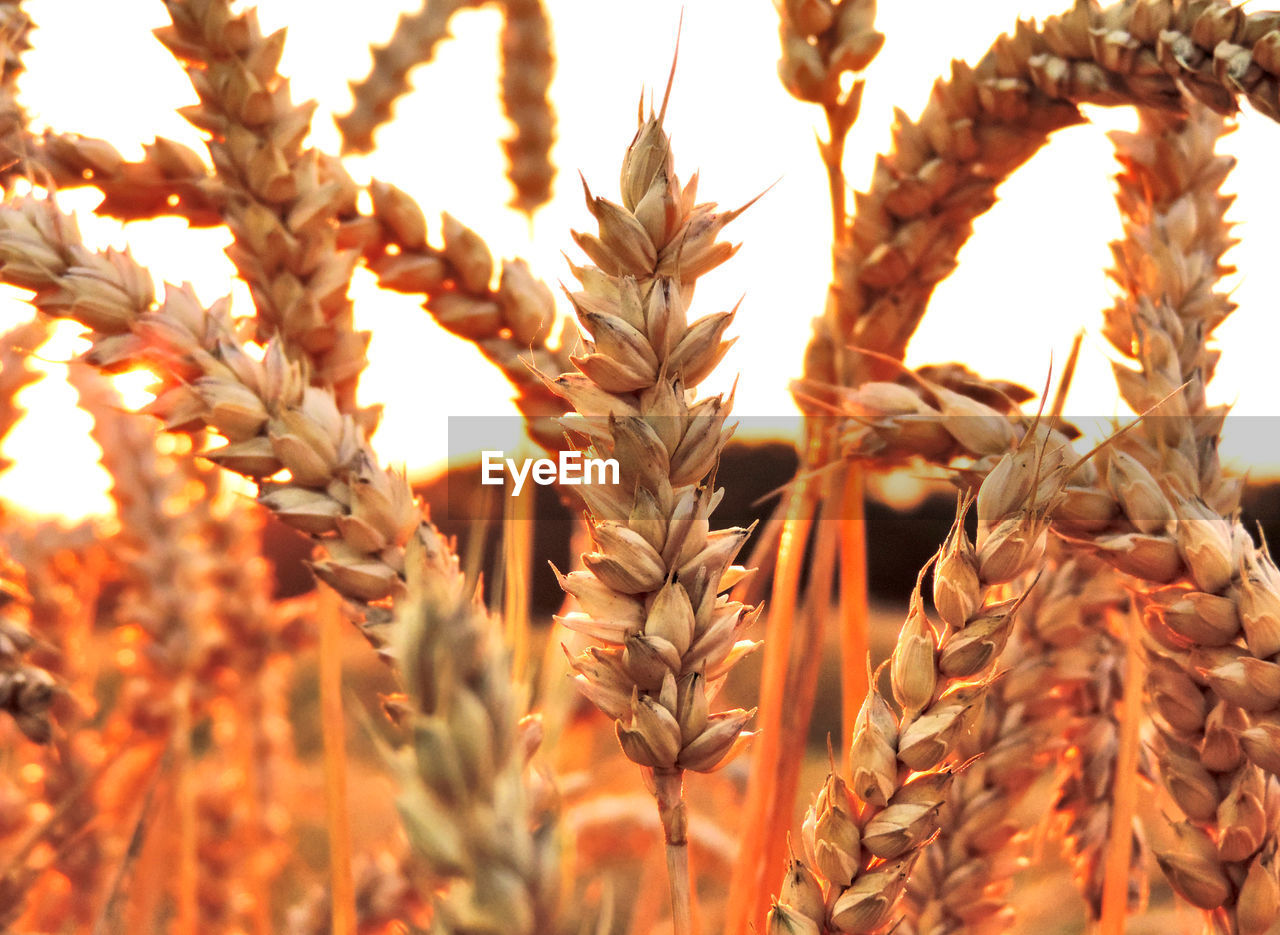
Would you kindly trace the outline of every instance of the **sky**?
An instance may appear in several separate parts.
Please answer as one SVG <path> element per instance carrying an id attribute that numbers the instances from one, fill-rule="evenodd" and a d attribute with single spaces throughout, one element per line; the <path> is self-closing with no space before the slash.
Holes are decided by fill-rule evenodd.
<path id="1" fill-rule="evenodd" d="M 376 153 L 347 163 L 356 179 L 381 178 L 409 191 L 433 219 L 445 210 L 482 234 L 498 256 L 521 256 L 552 286 L 570 279 L 566 257 L 581 260 L 568 231 L 589 226 L 577 172 L 601 195 L 615 198 L 620 161 L 633 133 L 638 96 L 663 90 L 683 9 L 679 68 L 667 121 L 681 179 L 699 171 L 699 197 L 734 207 L 769 189 L 725 234 L 743 247 L 734 259 L 699 282 L 693 313 L 708 314 L 742 302 L 733 331 L 738 340 L 705 390 L 724 391 L 738 379 L 735 411 L 752 425 L 770 421 L 793 434 L 797 423 L 787 386 L 799 373 L 811 318 L 821 310 L 829 277 L 829 214 L 825 177 L 815 144 L 822 112 L 789 97 L 776 79 L 777 17 L 768 0 L 548 0 L 557 40 L 558 69 L 552 91 L 560 123 L 553 158 L 560 170 L 554 201 L 529 222 L 508 208 L 500 139 L 509 132 L 497 101 L 499 16 L 493 9 L 462 12 L 434 63 L 413 73 L 414 92 L 399 103 L 395 122 L 379 132 Z M 1124 414 L 1112 384 L 1100 313 L 1110 302 L 1108 241 L 1121 233 L 1110 182 L 1116 167 L 1103 130 L 1133 126 L 1131 110 L 1090 108 L 1093 124 L 1063 132 L 1000 190 L 1001 203 L 979 220 L 956 273 L 941 284 L 907 357 L 911 365 L 960 359 L 985 375 L 1041 387 L 1051 358 L 1062 362 L 1077 330 L 1087 332 L 1068 413 L 1092 416 Z M 200 137 L 174 110 L 195 100 L 184 73 L 149 32 L 167 21 L 161 2 L 94 4 L 27 0 L 38 27 L 20 92 L 37 125 L 107 138 L 129 158 L 159 133 L 204 151 Z M 385 462 L 426 470 L 446 458 L 447 416 L 514 414 L 508 385 L 470 346 L 440 330 L 412 297 L 381 294 L 363 272 L 353 286 L 358 325 L 375 333 L 360 399 L 387 407 L 374 444 Z M 1243 244 L 1228 257 L 1244 272 L 1230 281 L 1241 309 L 1218 332 L 1223 357 L 1210 400 L 1233 402 L 1237 416 L 1280 415 L 1271 377 L 1278 333 L 1273 297 L 1280 293 L 1280 200 L 1267 154 L 1280 151 L 1280 128 L 1250 110 L 1224 145 L 1241 160 L 1228 185 L 1240 196 L 1233 212 Z M 932 83 L 954 56 L 974 61 L 1018 17 L 1059 13 L 1066 2 L 899 0 L 882 4 L 877 27 L 888 36 L 884 50 L 868 71 L 862 118 L 851 134 L 845 172 L 853 188 L 866 187 L 875 155 L 887 148 L 894 107 L 918 115 Z M 20 462 L 0 479 L 0 497 L 35 512 L 75 517 L 109 511 L 108 481 L 57 365 L 84 349 L 71 324 L 41 351 L 53 377 L 22 397 L 30 415 L 5 446 Z M 364 0 L 358 8 L 298 0 L 264 0 L 258 10 L 265 29 L 290 28 L 281 70 L 290 77 L 295 98 L 319 101 L 311 143 L 332 153 L 339 147 L 331 116 L 349 109 L 348 80 L 366 73 L 369 44 L 386 39 L 405 1 Z M 82 215 L 82 229 L 93 246 L 128 246 L 159 280 L 192 281 L 205 303 L 231 291 L 235 311 L 249 313 L 249 298 L 222 252 L 229 239 L 224 231 L 189 231 L 175 220 L 122 225 L 89 217 L 96 195 L 69 191 L 58 200 Z M 1257 475 L 1280 472 L 1280 440 L 1269 432 L 1270 419 L 1235 419 L 1224 444 L 1229 459 Z M 30 312 L 9 292 L 0 304 L 0 327 L 19 322 Z M 130 402 L 145 403 L 145 378 L 127 381 Z"/>

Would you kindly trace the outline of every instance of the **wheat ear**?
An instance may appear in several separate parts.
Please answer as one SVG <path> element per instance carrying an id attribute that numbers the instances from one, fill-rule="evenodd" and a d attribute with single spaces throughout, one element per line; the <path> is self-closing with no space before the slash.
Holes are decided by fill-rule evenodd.
<path id="1" fill-rule="evenodd" d="M 481 5 L 485 0 L 424 0 L 417 12 L 401 14 L 391 37 L 385 45 L 372 48 L 372 68 L 366 78 L 350 83 L 353 99 L 352 110 L 334 120 L 342 136 L 344 153 L 368 153 L 374 149 L 373 135 L 377 128 L 390 121 L 394 102 L 410 90 L 407 76 L 412 67 L 432 61 L 437 44 L 449 37 L 448 27 L 453 15 L 460 10 Z"/>
<path id="2" fill-rule="evenodd" d="M 1046 565 L 1020 611 L 1019 624 L 1001 658 L 1002 674 L 987 693 L 985 709 L 975 732 L 961 739 L 958 753 L 968 764 L 958 769 L 938 818 L 938 839 L 927 848 L 906 886 L 902 932 L 936 935 L 976 930 L 993 933 L 1010 929 L 1016 921 L 1008 897 L 1029 833 L 1046 819 L 1027 798 L 1047 769 L 1061 773 L 1054 808 L 1068 818 L 1067 834 L 1078 877 L 1096 916 L 1102 885 L 1102 854 L 1108 838 L 1117 731 L 1115 706 L 1123 676 L 1124 657 L 1106 623 L 1106 613 L 1126 607 L 1129 601 L 1116 576 L 1095 560 L 1065 559 L 1052 542 Z"/>
<path id="3" fill-rule="evenodd" d="M 436 923 L 443 932 L 467 935 L 507 932 L 518 935 L 547 931 L 552 922 L 557 891 L 555 842 L 547 801 L 536 794 L 538 784 L 525 782 L 528 761 L 541 739 L 537 718 L 520 719 L 509 658 L 496 627 L 477 596 L 469 592 L 455 557 L 431 526 L 423 526 L 410 541 L 407 558 L 408 596 L 398 607 L 395 655 L 405 685 L 406 701 L 396 710 L 412 733 L 413 745 L 398 762 L 403 787 L 396 801 L 412 848 L 436 878 L 450 882 L 438 901 Z"/>
<path id="4" fill-rule="evenodd" d="M 516 404 L 525 418 L 530 437 L 552 452 L 564 447 L 563 431 L 557 421 L 568 407 L 536 374 L 564 372 L 572 368 L 571 322 L 557 323 L 553 296 L 547 286 L 533 276 L 523 260 L 503 261 L 499 271 L 483 237 L 446 213 L 442 221 L 443 245 L 438 249 L 427 243 L 425 216 L 414 200 L 395 186 L 375 180 L 368 186 L 373 207 L 372 218 L 353 218 L 342 235 L 344 242 L 357 246 L 382 287 L 400 292 L 427 295 L 426 308 L 443 328 L 474 343 L 517 389 Z M 492 284 L 495 271 L 499 273 L 496 289 Z"/>
<path id="5" fill-rule="evenodd" d="M 1127 522 L 1171 553 L 1168 562 L 1150 564 L 1140 597 L 1148 629 L 1148 696 L 1156 714 L 1156 751 L 1161 779 L 1189 820 L 1175 827 L 1178 844 L 1156 856 L 1176 892 L 1209 911 L 1219 931 L 1265 932 L 1280 906 L 1280 888 L 1271 856 L 1278 829 L 1267 788 L 1278 766 L 1265 728 L 1280 705 L 1280 668 L 1270 658 L 1280 647 L 1280 578 L 1265 547 L 1257 549 L 1235 515 L 1241 482 L 1222 475 L 1216 441 L 1226 407 L 1208 407 L 1203 394 L 1219 355 L 1207 345 L 1213 331 L 1234 307 L 1215 286 L 1223 271 L 1222 255 L 1232 243 L 1224 215 L 1230 200 L 1219 189 L 1234 160 L 1213 152 L 1224 123 L 1215 115 L 1195 110 L 1184 120 L 1142 112 L 1142 133 L 1113 135 L 1125 171 L 1120 175 L 1118 200 L 1125 215 L 1126 239 L 1114 246 L 1116 279 L 1125 291 L 1107 314 L 1107 337 L 1140 367 L 1114 366 L 1121 395 L 1134 407 L 1150 408 L 1159 393 L 1170 398 L 1131 440 L 1127 461 L 1117 452 L 1109 479 Z"/>
<path id="6" fill-rule="evenodd" d="M 550 21 L 543 0 L 501 0 L 503 23 L 501 38 L 501 98 L 504 112 L 516 131 L 513 136 L 502 141 L 508 162 L 507 174 L 516 193 L 510 205 L 530 216 L 536 209 L 550 200 L 555 168 L 549 157 L 555 137 L 555 114 L 548 98 L 555 62 Z"/>
<path id="7" fill-rule="evenodd" d="M 287 83 L 276 70 L 284 42 L 284 30 L 263 37 L 254 11 L 233 15 L 228 0 L 167 0 L 172 26 L 157 30 L 157 36 L 184 65 L 201 102 L 182 111 L 191 123 L 209 134 L 208 145 L 217 180 L 228 190 L 222 209 L 235 241 L 227 253 L 249 286 L 257 312 L 257 337 L 262 342 L 279 333 L 289 353 L 311 362 L 310 379 L 334 387 L 340 412 L 355 412 L 355 381 L 365 364 L 369 334 L 354 331 L 352 304 L 346 294 L 357 259 L 355 253 L 337 249 L 337 217 L 351 210 L 358 189 L 338 160 L 302 147 L 315 103 L 296 105 L 290 100 Z"/>
<path id="8" fill-rule="evenodd" d="M 317 574 L 349 600 L 364 607 L 403 591 L 403 545 L 422 521 L 403 476 L 382 470 L 355 420 L 339 411 L 331 390 L 306 385 L 299 364 L 289 361 L 278 341 L 269 342 L 262 361 L 250 356 L 236 337 L 224 300 L 206 309 L 188 288 L 170 287 L 163 302 L 156 304 L 150 277 L 126 254 L 112 251 L 96 254 L 84 249 L 74 222 L 43 200 L 19 198 L 0 209 L 0 279 L 36 291 L 33 304 L 48 315 L 73 318 L 93 330 L 93 346 L 85 358 L 95 366 L 118 369 L 147 360 L 163 372 L 167 381 L 148 409 L 172 429 L 198 430 L 207 426 L 223 432 L 228 444 L 204 453 L 212 461 L 251 478 L 265 478 L 288 466 L 292 476 L 288 482 L 262 485 L 260 501 L 293 528 L 330 540 L 327 556 L 313 566 Z M 365 632 L 378 643 L 377 626 L 388 621 L 385 611 L 369 608 Z"/>
<path id="9" fill-rule="evenodd" d="M 713 314 L 689 323 L 686 313 L 695 278 L 729 258 L 735 249 L 715 238 L 738 211 L 717 213 L 713 204 L 695 204 L 696 180 L 681 190 L 661 116 L 650 116 L 639 128 L 626 153 L 621 174 L 622 204 L 587 194 L 588 207 L 599 224 L 599 234 L 574 233 L 574 239 L 596 265 L 573 269 L 583 288 L 569 295 L 589 340 L 584 355 L 573 358 L 579 372 L 558 377 L 552 384 L 575 408 L 565 427 L 591 441 L 593 451 L 619 462 L 621 482 L 581 486 L 595 550 L 583 556 L 585 569 L 561 577 L 561 584 L 583 609 L 559 620 L 600 643 L 570 661 L 586 695 L 615 722 L 624 753 L 643 768 L 657 801 L 667 847 L 676 932 L 690 931 L 689 878 L 682 780 L 685 770 L 710 771 L 724 764 L 746 742 L 742 730 L 753 713 L 739 709 L 711 714 L 708 706 L 732 666 L 756 644 L 737 639 L 754 617 L 742 604 L 721 595 L 746 573 L 731 563 L 749 534 L 740 528 L 711 531 L 709 518 L 720 497 L 710 478 L 731 428 L 724 426 L 732 402 L 717 396 L 695 401 L 692 393 L 730 346 L 721 339 L 734 313 Z"/>
<path id="10" fill-rule="evenodd" d="M 955 268 L 956 254 L 970 234 L 972 221 L 995 203 L 995 188 L 1040 148 L 1054 130 L 1084 121 L 1076 104 L 1123 104 L 1182 109 L 1181 88 L 1219 112 L 1233 112 L 1238 95 L 1272 118 L 1280 116 L 1276 91 L 1280 65 L 1280 13 L 1248 12 L 1221 0 L 1181 3 L 1159 0 L 1118 3 L 1104 9 L 1084 0 L 1077 0 L 1066 14 L 1047 18 L 1042 26 L 1020 21 L 1011 35 L 1001 36 L 976 65 L 953 63 L 950 78 L 938 80 L 918 121 L 897 113 L 892 154 L 881 157 L 869 191 L 857 195 L 847 249 L 839 259 L 828 311 L 816 321 L 805 359 L 805 376 L 825 384 L 852 385 L 883 376 L 886 371 L 872 360 L 846 351 L 851 344 L 900 357 L 936 284 Z"/>
<path id="11" fill-rule="evenodd" d="M 768 931 L 774 934 L 801 931 L 864 933 L 887 931 L 897 924 L 897 904 L 915 864 L 937 828 L 937 817 L 951 783 L 961 735 L 976 721 L 1023 596 L 1006 599 L 1001 585 L 1036 567 L 1044 553 L 1049 513 L 1061 496 L 1061 485 L 1076 464 L 1068 449 L 1050 441 L 1052 435 L 1040 429 L 1017 448 L 1003 455 L 980 485 L 976 499 L 978 539 L 971 543 L 962 523 L 971 499 L 961 498 L 956 521 L 934 565 L 934 600 L 943 623 L 941 633 L 925 613 L 918 581 L 907 618 L 888 665 L 896 712 L 874 687 L 863 706 L 852 740 L 852 783 L 832 773 L 804 823 L 805 858 L 792 858 L 778 902 L 768 917 Z"/>

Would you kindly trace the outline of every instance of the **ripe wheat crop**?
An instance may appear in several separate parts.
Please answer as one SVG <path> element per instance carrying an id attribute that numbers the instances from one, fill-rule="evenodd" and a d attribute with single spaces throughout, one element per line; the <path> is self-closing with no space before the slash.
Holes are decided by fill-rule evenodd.
<path id="1" fill-rule="evenodd" d="M 111 478 L 115 515 L 69 525 L 36 519 L 13 501 L 0 515 L 0 929 L 10 933 L 322 933 L 861 935 L 1203 929 L 1227 935 L 1280 932 L 1280 569 L 1240 512 L 1246 482 L 1219 457 L 1227 410 L 1205 392 L 1221 361 L 1214 330 L 1236 310 L 1226 286 L 1232 159 L 1216 147 L 1235 119 L 1280 119 L 1280 15 L 1212 0 L 1081 1 L 1042 22 L 1019 21 L 974 62 L 955 61 L 914 118 L 901 111 L 867 186 L 851 196 L 844 155 L 883 44 L 873 0 L 778 0 L 779 80 L 797 103 L 818 106 L 825 128 L 814 156 L 829 181 L 832 277 L 791 388 L 804 425 L 796 472 L 763 522 L 736 526 L 716 513 L 742 474 L 729 469 L 735 394 L 702 389 L 732 346 L 742 318 L 695 295 L 702 276 L 735 276 L 733 225 L 755 200 L 726 209 L 705 200 L 667 126 L 669 109 L 717 106 L 681 97 L 679 73 L 705 52 L 672 49 L 667 87 L 641 98 L 633 138 L 617 140 L 618 179 L 583 177 L 584 210 L 562 237 L 573 287 L 520 257 L 496 261 L 484 235 L 389 180 L 362 177 L 355 154 L 371 152 L 460 19 L 477 7 L 501 18 L 495 73 L 511 134 L 501 142 L 509 181 L 467 179 L 531 218 L 554 191 L 556 17 L 575 15 L 537 0 L 429 0 L 401 17 L 335 119 L 342 152 L 316 145 L 317 106 L 294 100 L 281 66 L 287 39 L 229 0 L 161 0 L 169 21 L 154 36 L 187 76 L 196 102 L 181 109 L 206 151 L 159 137 L 136 160 L 68 128 L 34 129 L 20 94 L 34 25 L 20 0 L 0 1 L 0 281 L 17 291 L 31 319 L 0 337 L 0 437 L 17 424 L 53 319 L 78 324 L 89 343 L 68 374 Z M 1135 417 L 1090 441 L 1063 411 L 1081 344 L 1040 393 L 956 361 L 909 368 L 906 347 L 996 189 L 1063 128 L 1088 121 L 1087 104 L 1137 109 L 1136 130 L 1112 133 L 1121 234 L 1112 244 L 1112 299 L 1101 320 L 1118 394 Z M 529 441 L 549 454 L 526 475 L 549 484 L 562 454 L 610 467 L 559 486 L 574 519 L 569 567 L 553 567 L 562 609 L 538 620 L 531 599 L 539 524 L 528 497 L 505 499 L 496 560 L 479 514 L 460 540 L 440 531 L 404 470 L 386 466 L 371 442 L 382 409 L 359 402 L 371 334 L 356 327 L 353 280 L 407 296 L 508 379 Z M 884 477 L 926 474 L 954 500 L 954 518 L 886 628 L 868 605 L 869 504 Z M 97 248 L 65 201 L 79 188 L 101 195 L 92 214 L 128 224 L 167 217 L 222 231 L 247 305 L 164 282 L 126 250 Z M 110 378 L 141 369 L 155 378 L 149 403 L 130 412 Z M 307 583 L 287 595 L 285 542 L 305 542 Z M 816 706 L 830 705 L 825 752 L 807 737 Z M 1056 920 L 1036 903 L 1072 903 Z M 422 347 L 427 364 L 454 351 Z"/>

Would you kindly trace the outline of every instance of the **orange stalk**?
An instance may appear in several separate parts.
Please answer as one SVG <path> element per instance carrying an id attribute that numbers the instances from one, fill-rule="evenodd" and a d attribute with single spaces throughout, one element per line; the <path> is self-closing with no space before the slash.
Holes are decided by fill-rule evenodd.
<path id="1" fill-rule="evenodd" d="M 1143 674 L 1134 617 L 1131 613 L 1126 632 L 1126 660 L 1124 692 L 1121 703 L 1121 721 L 1113 790 L 1112 816 L 1105 857 L 1102 903 L 1098 929 L 1099 935 L 1123 935 L 1128 908 L 1128 887 L 1130 875 L 1132 828 L 1138 793 L 1138 756 Z"/>
<path id="2" fill-rule="evenodd" d="M 783 866 L 788 853 L 787 838 L 794 825 L 796 796 L 815 701 L 823 653 L 824 623 L 831 615 L 832 586 L 835 580 L 839 540 L 835 526 L 828 523 L 838 516 L 841 504 L 837 486 L 839 477 L 827 476 L 816 522 L 811 566 L 802 605 L 794 619 L 791 650 L 784 695 L 787 700 L 779 733 L 779 755 L 764 819 L 765 835 L 760 857 L 767 872 Z"/>
<path id="3" fill-rule="evenodd" d="M 725 931 L 744 932 L 763 918 L 771 888 L 766 875 L 771 868 L 781 874 L 781 866 L 770 868 L 764 849 L 768 831 L 766 824 L 779 767 L 785 686 L 791 651 L 800 575 L 816 499 L 811 479 L 803 477 L 788 495 L 787 514 L 780 540 L 772 591 L 772 606 L 769 613 L 757 721 L 759 735 L 743 813 L 744 823 L 738 857 L 731 880 Z"/>
<path id="4" fill-rule="evenodd" d="M 178 855 L 176 932 L 180 935 L 196 935 L 199 927 L 198 906 L 198 824 L 195 773 L 191 743 L 191 683 L 189 678 L 184 677 L 174 690 L 175 721 L 174 736 L 175 798 L 178 814 Z"/>
<path id="5" fill-rule="evenodd" d="M 503 540 L 504 556 L 503 605 L 507 644 L 512 654 L 512 672 L 516 683 L 523 684 L 527 681 L 530 650 L 529 585 L 532 572 L 532 541 L 534 516 L 532 491 L 527 485 L 519 496 L 508 497 L 504 507 Z"/>
<path id="6" fill-rule="evenodd" d="M 342 706 L 342 674 L 341 639 L 343 623 L 339 596 L 327 587 L 321 585 L 317 603 L 320 628 L 319 675 L 324 758 L 326 817 L 329 842 L 332 903 L 332 935 L 357 935 L 354 886 L 351 865 L 352 849 L 346 784 L 347 772 L 344 718 Z"/>
<path id="7" fill-rule="evenodd" d="M 867 562 L 863 472 L 859 464 L 851 464 L 846 472 L 840 521 L 841 564 L 839 613 L 840 629 L 842 704 L 841 738 L 842 762 L 848 763 L 853 727 L 868 689 L 866 661 L 869 653 Z"/>

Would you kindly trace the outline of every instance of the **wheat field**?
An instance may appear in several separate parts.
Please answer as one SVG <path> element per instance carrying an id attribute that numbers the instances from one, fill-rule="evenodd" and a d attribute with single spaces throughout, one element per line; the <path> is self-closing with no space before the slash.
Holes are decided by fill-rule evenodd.
<path id="1" fill-rule="evenodd" d="M 0 927 L 14 933 L 605 935 L 852 935 L 1026 932 L 1280 933 L 1280 572 L 1244 503 L 1265 502 L 1220 449 L 1230 410 L 1209 387 L 1223 358 L 1216 330 L 1236 310 L 1231 249 L 1253 230 L 1232 222 L 1235 158 L 1218 145 L 1236 124 L 1280 118 L 1280 14 L 1213 0 L 1079 0 L 1056 16 L 1019 21 L 895 113 L 890 144 L 865 179 L 850 174 L 847 152 L 886 40 L 870 0 L 777 0 L 777 80 L 821 128 L 810 158 L 828 188 L 792 220 L 821 217 L 831 262 L 795 295 L 826 295 L 760 326 L 701 284 L 746 276 L 735 232 L 768 195 L 769 180 L 727 208 L 706 199 L 717 169 L 670 130 L 669 110 L 713 114 L 719 102 L 685 97 L 679 76 L 715 58 L 687 45 L 643 50 L 665 81 L 636 95 L 612 155 L 618 178 L 557 166 L 556 41 L 574 11 L 535 0 L 429 0 L 402 15 L 351 81 L 350 109 L 330 115 L 291 91 L 286 34 L 230 0 L 161 0 L 165 22 L 149 37 L 187 78 L 193 103 L 177 108 L 200 146 L 159 135 L 136 155 L 72 127 L 43 126 L 23 102 L 29 64 L 49 63 L 30 4 L 0 0 L 0 278 L 22 308 L 22 321 L 0 339 L 0 438 L 22 423 L 55 330 L 78 329 L 83 347 L 65 373 L 111 482 L 112 514 L 73 522 L 41 518 L 21 494 L 0 504 Z M 1081 336 L 1033 387 L 964 359 L 907 364 L 908 346 L 978 223 L 1023 164 L 1104 107 L 1132 112 L 1132 128 L 1105 134 L 1117 163 L 1100 362 Z M 500 22 L 494 54 L 505 178 L 446 180 L 526 220 L 538 250 L 505 258 L 448 203 L 424 203 L 399 179 L 370 177 L 365 156 L 396 144 L 404 107 L 474 9 Z M 808 343 L 790 367 L 795 446 L 748 447 L 733 438 L 779 354 L 731 372 L 739 333 L 798 331 Z M 110 223 L 127 239 L 159 218 L 225 237 L 234 295 L 213 295 L 97 236 Z M 411 477 L 374 444 L 384 410 L 369 385 L 414 391 L 420 371 L 454 366 L 455 386 L 414 400 L 451 429 L 419 440 L 449 467 L 436 482 Z M 449 334 L 413 348 L 403 373 L 369 365 L 372 335 L 355 298 L 373 290 L 401 297 Z M 942 497 L 942 526 L 902 525 L 923 549 L 887 602 L 867 569 L 900 550 L 881 521 L 908 488 Z M 519 418 L 519 450 L 497 452 L 498 421 L 473 416 L 482 371 L 505 377 Z M 1103 376 L 1129 412 L 1090 435 L 1067 410 L 1068 391 Z M 549 237 L 539 217 L 556 191 L 582 191 L 573 225 Z M 972 338 L 1004 348 L 1005 336 L 974 321 Z M 455 428 L 485 452 L 455 450 Z"/>

